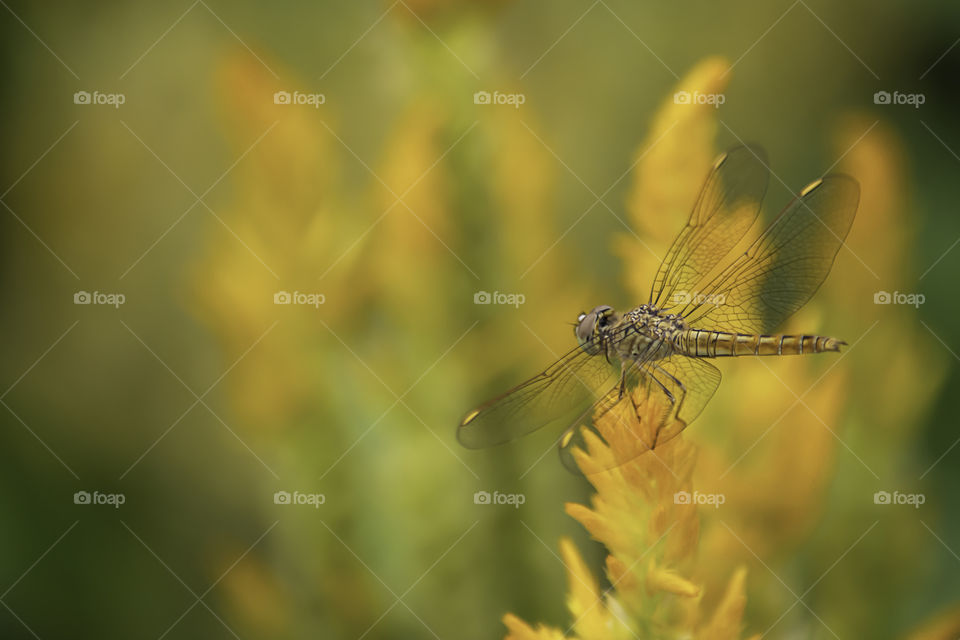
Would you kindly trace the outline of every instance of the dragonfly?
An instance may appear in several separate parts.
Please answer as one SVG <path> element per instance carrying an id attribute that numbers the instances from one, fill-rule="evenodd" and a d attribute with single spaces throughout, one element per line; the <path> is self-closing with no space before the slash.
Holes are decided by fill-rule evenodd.
<path id="1" fill-rule="evenodd" d="M 549 424 L 560 423 L 568 427 L 559 441 L 565 465 L 580 473 L 569 449 L 584 446 L 583 429 L 587 429 L 641 383 L 665 400 L 670 413 L 638 449 L 639 453 L 661 446 L 695 420 L 718 388 L 722 374 L 710 361 L 720 357 L 801 355 L 840 351 L 845 341 L 823 335 L 771 333 L 807 302 L 825 280 L 853 222 L 859 202 L 859 183 L 848 175 L 832 173 L 806 186 L 741 254 L 730 256 L 756 223 L 768 185 L 770 171 L 762 148 L 745 144 L 723 153 L 711 167 L 687 222 L 670 247 L 655 276 L 648 302 L 621 313 L 605 304 L 579 314 L 573 327 L 577 345 L 540 373 L 469 411 L 457 427 L 457 439 L 466 448 L 477 449 L 506 443 Z"/>

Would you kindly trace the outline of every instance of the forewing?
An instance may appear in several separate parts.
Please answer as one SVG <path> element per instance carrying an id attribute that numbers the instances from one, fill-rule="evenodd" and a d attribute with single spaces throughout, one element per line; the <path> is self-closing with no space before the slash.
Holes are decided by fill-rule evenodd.
<path id="1" fill-rule="evenodd" d="M 809 300 L 825 279 L 852 225 L 859 199 L 859 184 L 850 176 L 834 174 L 811 184 L 780 214 L 760 237 L 741 256 L 725 269 L 704 288 L 702 300 L 688 305 L 679 312 L 691 326 L 743 333 L 763 333 L 771 331 Z"/>
<path id="2" fill-rule="evenodd" d="M 467 414 L 458 427 L 457 436 L 460 443 L 467 448 L 483 448 L 508 442 L 555 421 L 563 420 L 567 425 L 585 412 L 602 395 L 616 371 L 603 355 L 591 355 L 577 346 L 540 374 L 494 398 Z"/>
<path id="3" fill-rule="evenodd" d="M 685 304 L 700 294 L 696 288 L 745 235 L 756 219 L 767 187 L 769 172 L 763 151 L 756 147 L 743 146 L 734 148 L 718 158 L 707 178 L 695 204 L 687 224 L 674 241 L 658 271 L 652 287 L 650 302 L 658 308 L 667 309 Z"/>

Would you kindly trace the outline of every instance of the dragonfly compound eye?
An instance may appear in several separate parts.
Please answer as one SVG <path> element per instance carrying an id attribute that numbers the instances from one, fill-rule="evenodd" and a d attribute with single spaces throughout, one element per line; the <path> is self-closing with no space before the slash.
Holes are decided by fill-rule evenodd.
<path id="1" fill-rule="evenodd" d="M 606 306 L 598 306 L 588 313 L 579 315 L 575 329 L 575 333 L 579 344 L 587 352 L 593 354 L 599 353 L 600 349 L 599 341 L 597 338 L 600 330 L 607 326 L 613 313 L 612 307 Z"/>
<path id="2" fill-rule="evenodd" d="M 597 316 L 595 312 L 591 312 L 587 314 L 581 314 L 578 318 L 578 322 L 575 328 L 575 334 L 579 344 L 586 349 L 588 345 L 593 340 L 595 329 L 597 322 Z"/>

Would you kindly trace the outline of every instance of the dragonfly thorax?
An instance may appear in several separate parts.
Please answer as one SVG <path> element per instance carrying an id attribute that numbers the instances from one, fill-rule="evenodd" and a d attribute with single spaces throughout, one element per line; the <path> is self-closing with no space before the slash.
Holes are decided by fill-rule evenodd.
<path id="1" fill-rule="evenodd" d="M 575 326 L 575 333 L 579 344 L 583 350 L 592 355 L 606 354 L 608 358 L 615 355 L 622 359 L 636 359 L 640 358 L 657 359 L 665 358 L 672 353 L 676 338 L 689 327 L 680 315 L 667 313 L 649 304 L 643 304 L 621 315 L 608 305 L 597 306 L 588 313 L 580 313 Z"/>
<path id="2" fill-rule="evenodd" d="M 623 314 L 620 325 L 614 333 L 618 339 L 612 340 L 617 354 L 621 359 L 644 360 L 658 360 L 669 356 L 672 352 L 677 339 L 688 327 L 682 316 L 665 312 L 649 304 L 643 304 Z"/>
<path id="3" fill-rule="evenodd" d="M 623 315 L 623 322 L 632 324 L 637 329 L 648 334 L 651 338 L 671 340 L 679 333 L 687 329 L 687 325 L 682 316 L 676 314 L 668 313 L 650 304 L 643 304 Z"/>

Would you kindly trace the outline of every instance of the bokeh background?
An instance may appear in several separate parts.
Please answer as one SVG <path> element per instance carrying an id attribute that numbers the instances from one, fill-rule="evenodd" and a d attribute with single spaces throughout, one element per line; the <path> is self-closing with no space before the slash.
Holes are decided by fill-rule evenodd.
<path id="1" fill-rule="evenodd" d="M 489 452 L 461 450 L 453 428 L 469 406 L 537 371 L 573 344 L 569 324 L 579 311 L 607 302 L 623 309 L 643 301 L 657 262 L 687 214 L 656 205 L 694 196 L 712 154 L 745 140 L 765 146 L 774 172 L 764 211 L 769 218 L 808 182 L 832 169 L 854 174 L 864 189 L 858 219 L 825 287 L 787 328 L 840 336 L 851 344 L 843 357 L 722 362 L 725 379 L 708 412 L 684 435 L 699 446 L 697 485 L 727 495 L 723 508 L 704 507 L 697 571 L 707 601 L 736 566 L 748 567 L 745 631 L 775 637 L 902 637 L 953 612 L 960 599 L 958 376 L 958 220 L 960 9 L 955 3 L 702 2 L 397 0 L 357 2 L 32 3 L 7 0 L 0 9 L 3 76 L 0 224 L 3 230 L 0 491 L 0 633 L 3 637 L 484 638 L 503 636 L 505 612 L 560 627 L 569 622 L 557 540 L 571 536 L 600 575 L 603 551 L 564 511 L 564 502 L 586 502 L 591 487 L 558 464 L 550 431 Z M 720 108 L 675 105 L 672 97 L 687 78 L 723 92 Z M 474 504 L 477 490 L 523 495 L 522 507 Z M 874 304 L 877 291 L 923 294 L 922 305 Z M 877 491 L 924 496 L 921 506 L 875 504 Z M 523 295 L 523 305 L 474 304 L 481 291 Z M 923 96 L 921 105 L 876 103 L 877 91 Z M 522 104 L 476 104 L 480 91 L 522 96 Z M 276 492 L 323 497 L 323 504 L 277 504 Z M 77 292 L 98 293 L 122 304 L 75 304 Z M 123 504 L 83 504 L 77 492 L 122 498 Z M 278 292 L 297 293 L 300 304 L 275 304 Z"/>

